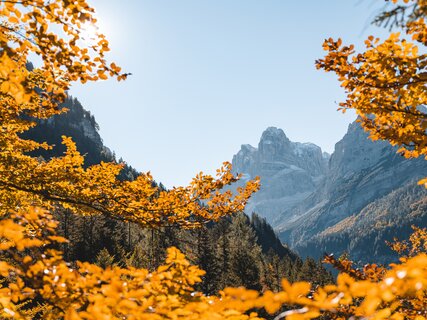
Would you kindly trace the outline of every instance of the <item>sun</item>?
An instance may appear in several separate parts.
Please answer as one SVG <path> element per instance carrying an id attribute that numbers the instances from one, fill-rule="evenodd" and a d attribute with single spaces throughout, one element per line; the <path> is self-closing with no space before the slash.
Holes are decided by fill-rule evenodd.
<path id="1" fill-rule="evenodd" d="M 98 38 L 99 32 L 99 28 L 95 23 L 91 22 L 87 22 L 83 24 L 82 25 L 80 31 L 80 36 L 82 40 L 89 43 L 94 41 Z"/>

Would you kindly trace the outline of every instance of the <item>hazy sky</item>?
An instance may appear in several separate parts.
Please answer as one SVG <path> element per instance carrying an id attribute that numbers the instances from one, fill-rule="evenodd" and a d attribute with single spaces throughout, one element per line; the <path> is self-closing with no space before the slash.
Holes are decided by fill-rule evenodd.
<path id="1" fill-rule="evenodd" d="M 343 93 L 334 75 L 314 69 L 314 60 L 323 56 L 322 41 L 329 37 L 342 37 L 344 41 L 359 44 L 370 34 L 381 32 L 377 28 L 369 26 L 370 18 L 385 4 L 380 0 L 294 0 L 96 0 L 90 3 L 96 8 L 101 28 L 110 41 L 112 50 L 109 58 L 133 74 L 127 81 L 119 83 L 113 80 L 74 86 L 71 92 L 96 117 L 104 143 L 131 165 L 141 171 L 151 171 L 157 181 L 161 181 L 168 187 L 185 184 L 199 171 L 211 173 L 225 161 L 230 161 L 241 145 L 248 143 L 256 147 L 263 131 L 269 126 L 281 127 L 292 141 L 315 143 L 328 152 L 333 152 L 334 144 L 342 138 L 354 116 L 337 113 L 337 103 L 343 99 Z"/>

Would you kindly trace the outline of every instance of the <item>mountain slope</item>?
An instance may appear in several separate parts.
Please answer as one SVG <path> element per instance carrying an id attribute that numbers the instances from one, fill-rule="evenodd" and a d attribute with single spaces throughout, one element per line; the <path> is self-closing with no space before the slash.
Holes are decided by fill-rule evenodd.
<path id="1" fill-rule="evenodd" d="M 397 236 L 400 240 L 407 239 L 411 233 L 411 225 L 423 226 L 427 226 L 427 190 L 417 185 L 416 181 L 414 181 L 394 190 L 382 197 L 370 203 L 361 210 L 360 213 L 352 215 L 342 220 L 338 223 L 326 229 L 312 238 L 312 239 L 299 246 L 300 253 L 312 255 L 312 247 L 321 252 L 351 252 L 353 257 L 358 257 L 363 261 L 380 262 L 385 263 L 390 261 L 394 257 L 396 260 L 398 256 L 393 254 L 386 243 L 386 241 L 391 241 Z M 347 238 L 347 242 L 342 240 Z"/>
<path id="2" fill-rule="evenodd" d="M 241 149 L 233 160 L 237 171 L 252 175 L 256 170 L 261 176 L 261 181 L 266 181 L 261 188 L 261 197 L 255 198 L 251 208 L 270 221 L 279 233 L 280 238 L 303 255 L 318 256 L 326 251 L 340 254 L 347 250 L 356 259 L 365 260 L 369 256 L 374 260 L 389 261 L 393 254 L 385 247 L 384 240 L 392 240 L 394 232 L 410 231 L 410 224 L 416 223 L 424 226 L 427 213 L 424 204 L 427 193 L 422 187 L 416 185 L 416 181 L 427 174 L 427 162 L 423 159 L 406 159 L 396 153 L 396 149 L 383 141 L 372 142 L 356 122 L 350 125 L 347 134 L 336 145 L 327 165 L 320 171 L 307 170 L 307 159 L 289 156 L 295 149 L 291 143 L 286 144 L 287 151 L 274 152 L 275 162 L 288 164 L 288 174 L 282 174 L 284 169 L 272 170 L 266 174 L 258 168 L 263 158 L 255 148 L 251 148 L 251 157 L 246 158 L 256 160 L 247 161 L 245 166 L 234 160 L 244 153 Z M 283 143 L 273 141 L 268 150 L 281 150 Z M 303 175 L 293 176 L 296 167 L 305 171 Z M 309 162 L 318 159 L 319 152 L 309 155 Z M 399 205 L 386 206 L 385 203 L 399 201 Z"/>

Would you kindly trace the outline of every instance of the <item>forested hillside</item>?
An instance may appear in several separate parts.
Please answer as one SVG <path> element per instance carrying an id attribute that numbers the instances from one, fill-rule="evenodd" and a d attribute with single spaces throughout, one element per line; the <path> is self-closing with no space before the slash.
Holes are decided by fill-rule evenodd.
<path id="1" fill-rule="evenodd" d="M 321 263 L 310 258 L 303 260 L 281 243 L 276 234 L 266 220 L 254 214 L 250 218 L 242 213 L 236 216 L 223 219 L 217 223 L 211 223 L 197 230 L 185 230 L 178 228 L 166 228 L 150 229 L 142 228 L 134 223 L 126 223 L 103 216 L 78 216 L 64 209 L 57 209 L 55 215 L 59 222 L 60 234 L 71 241 L 61 247 L 68 261 L 84 261 L 93 262 L 104 267 L 116 265 L 143 268 L 154 270 L 162 264 L 166 256 L 166 249 L 172 246 L 179 248 L 195 264 L 207 272 L 199 289 L 207 294 L 213 294 L 228 286 L 242 286 L 258 290 L 272 289 L 278 291 L 281 286 L 281 279 L 286 278 L 291 281 L 306 280 L 319 285 L 332 282 L 332 277 L 323 267 Z M 85 165 L 97 164 L 101 161 L 117 161 L 113 152 L 103 145 L 94 116 L 84 109 L 76 98 L 68 98 L 60 107 L 67 108 L 68 112 L 42 121 L 34 128 L 25 133 L 25 137 L 54 145 L 54 149 L 37 151 L 33 155 L 45 158 L 60 156 L 65 150 L 61 142 L 61 135 L 72 136 L 80 152 L 85 155 Z M 131 167 L 126 165 L 121 176 L 125 179 L 135 179 L 139 174 Z"/>
<path id="2" fill-rule="evenodd" d="M 329 227 L 308 241 L 299 245 L 299 251 L 305 255 L 316 255 L 316 252 L 328 252 L 340 254 L 349 253 L 352 259 L 362 264 L 367 261 L 386 264 L 392 261 L 397 262 L 398 254 L 392 250 L 387 243 L 391 242 L 395 239 L 403 240 L 409 238 L 413 231 L 411 226 L 427 227 L 427 194 L 426 190 L 413 181 L 370 203 L 359 212 L 352 215 Z"/>
<path id="3" fill-rule="evenodd" d="M 77 98 L 74 98 L 69 95 L 59 107 L 68 110 L 66 113 L 53 116 L 48 119 L 35 119 L 37 125 L 20 135 L 24 138 L 32 139 L 38 142 L 46 142 L 53 147 L 47 150 L 41 148 L 31 153 L 36 156 L 40 156 L 46 159 L 63 154 L 66 148 L 62 141 L 62 136 L 72 137 L 77 146 L 78 150 L 84 155 L 84 165 L 87 166 L 100 163 L 101 161 L 110 162 L 123 162 L 123 159 L 116 159 L 115 153 L 105 146 L 98 132 L 99 128 L 94 116 L 89 111 L 85 110 Z M 123 179 L 134 179 L 138 173 L 130 166 L 126 164 L 119 176 Z"/>

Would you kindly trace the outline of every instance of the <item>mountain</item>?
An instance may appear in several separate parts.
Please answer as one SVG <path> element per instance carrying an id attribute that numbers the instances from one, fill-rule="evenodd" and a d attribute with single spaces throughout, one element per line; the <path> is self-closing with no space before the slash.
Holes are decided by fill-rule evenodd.
<path id="1" fill-rule="evenodd" d="M 329 155 L 322 152 L 321 148 L 311 143 L 305 143 L 291 142 L 286 136 L 282 129 L 270 127 L 263 133 L 257 148 L 247 145 L 242 145 L 241 149 L 233 158 L 232 163 L 235 172 L 243 175 L 242 182 L 257 176 L 261 178 L 261 189 L 251 199 L 246 209 L 247 212 L 257 212 L 274 224 L 279 212 L 283 212 L 284 208 L 292 208 L 318 189 L 326 177 Z"/>
<path id="2" fill-rule="evenodd" d="M 338 254 L 349 252 L 353 259 L 365 262 L 388 262 L 395 258 L 384 242 L 391 241 L 397 234 L 402 238 L 409 236 L 411 223 L 425 227 L 427 219 L 427 190 L 416 185 L 416 181 L 427 174 L 427 162 L 423 159 L 406 159 L 396 153 L 396 149 L 384 141 L 371 141 L 358 123 L 354 122 L 350 125 L 346 134 L 336 145 L 333 153 L 330 157 L 322 155 L 320 148 L 311 144 L 300 144 L 289 141 L 281 129 L 269 128 L 262 135 L 258 149 L 244 145 L 233 159 L 234 169 L 248 178 L 257 174 L 261 176 L 262 187 L 259 195 L 252 199 L 248 209 L 256 212 L 267 219 L 279 233 L 281 240 L 287 242 L 291 247 L 304 256 L 319 256 L 326 252 Z M 261 170 L 272 162 L 282 165 L 269 167 L 269 171 Z M 269 145 L 266 153 L 264 145 Z"/>

